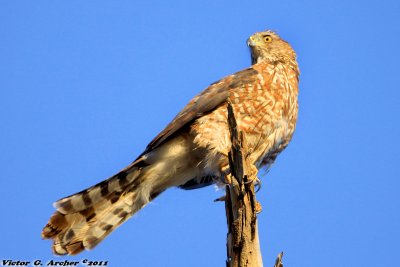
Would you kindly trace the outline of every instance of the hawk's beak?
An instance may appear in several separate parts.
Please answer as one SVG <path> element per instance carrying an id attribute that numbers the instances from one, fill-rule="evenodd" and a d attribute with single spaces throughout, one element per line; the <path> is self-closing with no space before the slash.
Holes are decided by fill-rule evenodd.
<path id="1" fill-rule="evenodd" d="M 252 47 L 254 47 L 256 45 L 254 40 L 253 37 L 249 37 L 251 38 L 248 38 L 247 42 L 247 46 Z"/>

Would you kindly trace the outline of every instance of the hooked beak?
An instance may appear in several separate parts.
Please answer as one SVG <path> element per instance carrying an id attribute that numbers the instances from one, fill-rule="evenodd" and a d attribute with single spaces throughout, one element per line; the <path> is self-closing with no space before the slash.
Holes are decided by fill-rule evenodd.
<path id="1" fill-rule="evenodd" d="M 252 37 L 248 38 L 247 42 L 247 46 L 250 47 L 254 47 L 256 45 L 253 37 L 251 36 Z"/>

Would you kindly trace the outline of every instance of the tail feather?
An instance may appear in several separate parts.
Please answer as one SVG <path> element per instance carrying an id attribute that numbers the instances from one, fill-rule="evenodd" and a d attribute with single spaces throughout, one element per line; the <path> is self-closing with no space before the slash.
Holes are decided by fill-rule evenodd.
<path id="1" fill-rule="evenodd" d="M 71 254 L 77 254 L 85 249 L 92 249 L 120 225 L 162 192 L 170 187 L 185 184 L 189 178 L 196 177 L 198 170 L 192 167 L 197 165 L 197 156 L 187 157 L 193 153 L 191 142 L 187 142 L 185 135 L 171 140 L 156 149 L 149 152 L 141 157 L 119 173 L 106 180 L 78 193 L 59 200 L 54 205 L 57 210 L 42 231 L 42 237 L 46 239 L 53 239 L 53 252 L 60 255 Z"/>
<path id="2" fill-rule="evenodd" d="M 120 199 L 117 204 L 104 211 L 99 217 L 97 221 L 92 225 L 88 228 L 83 241 L 84 246 L 89 249 L 93 248 L 109 234 L 144 206 L 145 204 L 137 200 L 134 205 L 130 203 L 132 199 L 137 199 L 134 191 L 126 194 L 126 197 Z"/>
<path id="3" fill-rule="evenodd" d="M 106 180 L 103 181 L 91 187 L 73 195 L 63 198 L 54 203 L 55 208 L 63 214 L 67 214 L 76 212 L 84 210 L 102 200 L 107 197 L 114 192 L 122 192 L 126 186 L 132 183 L 140 174 L 140 169 L 136 168 L 132 168 L 129 170 L 124 170 Z"/>
<path id="4" fill-rule="evenodd" d="M 116 184 L 116 178 L 122 177 L 120 173 L 109 179 L 81 192 L 62 199 L 56 203 L 57 210 L 43 229 L 42 236 L 45 239 L 55 239 L 52 248 L 54 253 L 60 255 L 70 254 L 74 255 L 79 253 L 85 249 L 92 249 L 110 233 L 146 204 L 146 199 L 140 196 L 140 179 L 137 179 L 141 170 L 137 170 L 124 176 L 131 182 L 123 184 L 121 183 Z M 119 191 L 112 191 L 100 198 L 91 192 L 99 192 L 99 187 L 117 189 L 118 186 Z M 84 202 L 83 195 L 89 195 L 94 197 L 90 204 L 88 201 Z"/>

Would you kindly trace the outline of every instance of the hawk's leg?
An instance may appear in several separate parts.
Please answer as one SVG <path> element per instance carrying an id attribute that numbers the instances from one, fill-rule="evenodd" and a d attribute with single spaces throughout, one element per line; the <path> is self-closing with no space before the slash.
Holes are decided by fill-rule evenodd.
<path id="1" fill-rule="evenodd" d="M 254 183 L 257 188 L 256 191 L 257 193 L 261 188 L 261 181 L 258 177 L 258 170 L 254 164 L 248 163 L 247 164 L 246 169 L 247 181 L 245 181 L 246 184 L 253 183 Z"/>
<path id="2" fill-rule="evenodd" d="M 230 185 L 232 181 L 231 178 L 229 165 L 224 165 L 220 167 L 220 173 L 218 181 L 219 183 L 218 185 L 221 189 L 223 186 Z M 214 200 L 214 202 L 223 201 L 225 201 L 226 197 L 226 195 L 224 195 Z"/>
<path id="3" fill-rule="evenodd" d="M 219 172 L 221 173 L 220 177 L 221 177 L 220 179 L 223 184 L 227 185 L 231 184 L 232 180 L 231 179 L 231 173 L 229 165 L 225 165 L 220 168 L 221 171 Z"/>
<path id="4" fill-rule="evenodd" d="M 256 192 L 258 192 L 261 188 L 261 181 L 258 177 L 257 175 L 258 173 L 258 169 L 252 164 L 247 164 L 247 169 L 246 169 L 248 180 L 245 182 L 246 184 L 254 182 L 257 188 Z M 224 184 L 231 184 L 232 180 L 231 179 L 231 174 L 229 165 L 224 165 L 219 169 L 221 170 L 220 181 Z"/>

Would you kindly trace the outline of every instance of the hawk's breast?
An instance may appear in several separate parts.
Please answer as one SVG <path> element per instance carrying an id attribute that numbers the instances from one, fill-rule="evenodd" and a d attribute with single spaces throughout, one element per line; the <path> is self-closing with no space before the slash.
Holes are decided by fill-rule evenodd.
<path id="1" fill-rule="evenodd" d="M 238 86 L 229 89 L 229 96 L 227 102 L 221 105 L 211 112 L 197 119 L 193 124 L 191 128 L 194 135 L 194 141 L 196 145 L 207 149 L 209 160 L 219 161 L 219 154 L 226 155 L 230 149 L 231 145 L 227 121 L 227 104 L 229 100 L 232 105 L 239 130 L 243 132 L 254 163 L 259 166 L 262 162 L 283 150 L 289 142 L 293 134 L 297 117 L 297 77 L 293 74 L 281 64 L 276 65 L 264 63 L 260 63 L 252 66 L 257 71 L 252 73 L 252 78 L 247 77 L 246 83 L 238 83 Z"/>

